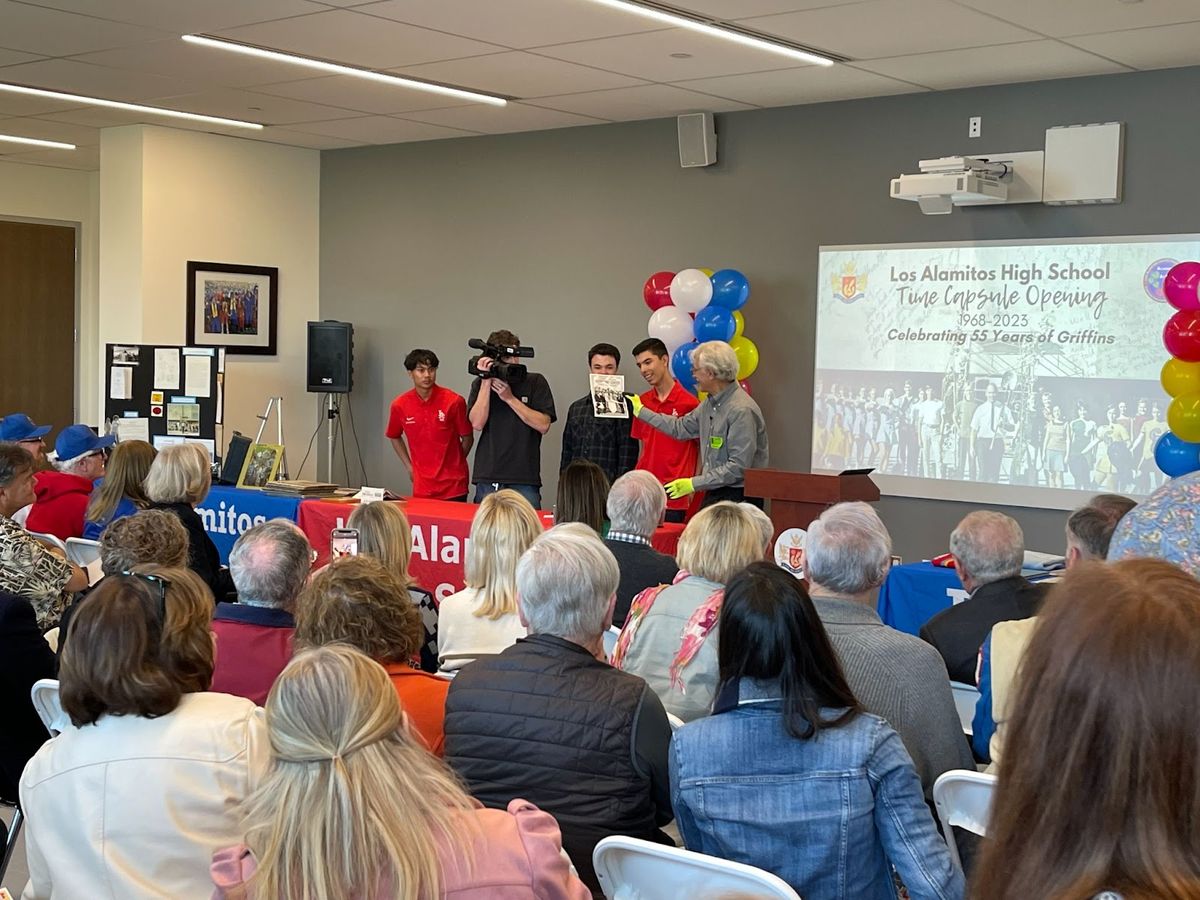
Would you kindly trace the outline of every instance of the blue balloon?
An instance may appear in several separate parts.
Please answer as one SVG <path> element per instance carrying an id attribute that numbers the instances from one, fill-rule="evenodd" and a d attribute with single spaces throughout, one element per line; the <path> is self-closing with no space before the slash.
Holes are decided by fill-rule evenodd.
<path id="1" fill-rule="evenodd" d="M 723 269 L 714 273 L 711 279 L 713 286 L 713 293 L 710 303 L 714 306 L 721 306 L 731 311 L 739 309 L 747 302 L 751 290 L 747 278 L 740 272 L 733 269 Z"/>
<path id="2" fill-rule="evenodd" d="M 684 388 L 690 392 L 695 393 L 696 389 L 696 384 L 691 372 L 691 354 L 699 345 L 696 340 L 682 345 L 675 350 L 672 359 L 671 368 L 675 377 Z"/>
<path id="3" fill-rule="evenodd" d="M 1154 458 L 1159 469 L 1169 477 L 1176 477 L 1200 470 L 1200 443 L 1185 442 L 1172 432 L 1166 432 L 1157 441 L 1154 450 Z"/>
<path id="4" fill-rule="evenodd" d="M 727 341 L 731 340 L 736 330 L 732 312 L 728 309 L 721 306 L 710 305 L 697 312 L 694 322 L 694 333 L 697 341 Z"/>

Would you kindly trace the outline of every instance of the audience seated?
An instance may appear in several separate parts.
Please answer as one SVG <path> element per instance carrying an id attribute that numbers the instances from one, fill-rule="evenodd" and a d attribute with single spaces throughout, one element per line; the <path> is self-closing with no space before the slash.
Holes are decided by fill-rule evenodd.
<path id="1" fill-rule="evenodd" d="M 64 429 L 56 439 L 53 470 L 39 473 L 36 479 L 34 504 L 27 517 L 26 528 L 34 532 L 51 534 L 64 541 L 69 538 L 83 536 L 85 514 L 93 489 L 93 482 L 104 475 L 108 450 L 115 441 L 115 436 L 98 437 L 88 425 L 74 424 Z"/>
<path id="2" fill-rule="evenodd" d="M 602 537 L 608 528 L 605 519 L 606 503 L 610 488 L 608 479 L 603 469 L 590 460 L 576 459 L 567 465 L 559 475 L 555 511 L 555 523 L 578 522 L 587 525 Z"/>
<path id="3" fill-rule="evenodd" d="M 1038 621 L 1037 617 L 996 623 L 979 651 L 979 685 L 980 693 L 972 726 L 972 743 L 978 759 L 997 765 L 1002 751 L 1004 723 L 1018 666 Z M 1115 529 L 1125 514 L 1137 505 L 1132 499 L 1113 494 L 1100 494 L 1072 513 L 1067 520 L 1065 565 L 1068 572 L 1082 561 L 1105 561 Z"/>
<path id="4" fill-rule="evenodd" d="M 613 653 L 612 665 L 646 679 L 669 712 L 686 722 L 710 713 L 717 686 L 717 642 L 718 618 L 725 582 L 747 565 L 764 557 L 763 529 L 735 503 L 724 500 L 701 510 L 686 526 L 680 538 L 677 559 L 681 569 L 671 586 L 649 588 L 636 597 Z"/>
<path id="5" fill-rule="evenodd" d="M 0 442 L 9 442 L 18 444 L 29 452 L 33 459 L 33 467 L 35 474 L 35 484 L 37 475 L 52 468 L 46 460 L 44 439 L 51 429 L 51 426 L 37 426 L 29 416 L 23 413 L 13 413 L 0 418 Z M 33 506 L 31 502 L 17 511 L 11 517 L 20 527 L 25 527 L 28 514 Z"/>
<path id="6" fill-rule="evenodd" d="M 61 701 L 74 726 L 43 746 L 25 769 L 20 787 L 30 879 L 22 900 L 95 897 L 101 894 L 126 900 L 204 897 L 210 889 L 208 870 L 212 850 L 235 843 L 242 836 L 236 809 L 265 767 L 268 746 L 260 710 L 247 700 L 208 691 L 213 667 L 213 643 L 209 631 L 214 603 L 206 586 L 190 570 L 147 567 L 139 575 L 107 576 L 80 608 L 65 642 L 60 671 Z"/>
<path id="7" fill-rule="evenodd" d="M 917 637 L 884 626 L 875 608 L 875 593 L 886 577 L 892 555 L 891 537 L 874 509 L 864 502 L 834 504 L 809 526 L 803 557 L 812 602 L 840 662 L 848 684 L 866 712 L 882 717 L 900 735 L 928 797 L 938 776 L 947 770 L 975 767 L 957 712 L 944 663 L 935 649 Z"/>
<path id="8" fill-rule="evenodd" d="M 1026 900 L 1030 898 L 1196 898 L 1200 894 L 1200 706 L 1200 583 L 1177 567 L 1161 560 L 1133 559 L 1109 565 L 1083 562 L 1052 588 L 1022 662 L 983 855 L 973 874 L 972 896 L 984 900 Z"/>
<path id="9" fill-rule="evenodd" d="M 1133 558 L 1159 558 L 1174 563 L 1195 577 L 1200 577 L 1200 472 L 1193 472 L 1167 481 L 1121 519 L 1113 535 L 1107 557 L 1111 561 Z"/>
<path id="10" fill-rule="evenodd" d="M 416 654 L 422 638 L 421 620 L 417 607 L 408 601 L 408 590 L 394 572 L 372 557 L 360 555 L 336 560 L 314 576 L 297 601 L 295 641 L 298 647 L 313 647 L 342 641 L 360 650 L 384 666 L 412 724 L 431 751 L 440 756 L 443 751 L 443 726 L 449 682 L 411 667 L 410 661 Z"/>
<path id="11" fill-rule="evenodd" d="M 921 785 L 899 735 L 882 719 L 863 711 L 847 684 L 833 648 L 801 582 L 773 563 L 756 562 L 734 577 L 728 585 L 720 612 L 719 671 L 723 690 L 713 715 L 681 727 L 671 744 L 671 780 L 680 830 L 687 848 L 766 869 L 787 881 L 806 900 L 841 900 L 845 898 L 890 900 L 896 896 L 891 870 L 893 866 L 913 899 L 955 900 L 964 896 L 963 876 L 953 863 L 924 800 Z"/>
<path id="12" fill-rule="evenodd" d="M 670 584 L 678 572 L 678 566 L 672 558 L 655 550 L 651 543 L 651 537 L 663 520 L 666 507 L 666 495 L 663 486 L 653 474 L 645 470 L 636 469 L 616 478 L 608 495 L 606 507 L 610 528 L 604 542 L 617 560 L 620 574 L 614 623 L 618 628 L 624 625 L 634 597 L 647 588 Z"/>
<path id="13" fill-rule="evenodd" d="M 107 463 L 104 478 L 97 483 L 86 508 L 82 538 L 98 540 L 105 527 L 116 519 L 134 514 L 150 505 L 143 486 L 157 452 L 148 442 L 136 440 L 125 440 L 115 446 Z"/>
<path id="14" fill-rule="evenodd" d="M 303 532 L 291 521 L 275 519 L 250 528 L 238 538 L 229 556 L 230 574 L 237 589 L 238 603 L 218 603 L 213 623 L 217 647 L 212 689 L 244 697 L 262 706 L 276 678 L 291 657 L 296 599 L 306 584 L 313 560 L 312 548 Z"/>
<path id="15" fill-rule="evenodd" d="M 966 600 L 936 614 L 920 629 L 920 636 L 935 647 L 943 657 L 951 680 L 974 686 L 977 682 L 977 663 L 979 648 L 996 622 L 1026 618 L 1035 615 L 1046 590 L 1045 586 L 1030 584 L 1021 574 L 1024 557 L 1024 536 L 1019 524 L 1009 516 L 994 511 L 976 511 L 967 515 L 951 533 L 950 548 L 959 578 L 969 595 Z"/>
<path id="16" fill-rule="evenodd" d="M 0 443 L 0 591 L 24 598 L 32 605 L 39 629 L 44 632 L 58 625 L 69 594 L 87 588 L 88 578 L 83 570 L 69 562 L 56 550 L 32 537 L 10 518 L 18 511 L 32 502 L 34 495 L 34 461 L 29 452 L 17 443 Z"/>
<path id="17" fill-rule="evenodd" d="M 54 655 L 39 629 L 33 609 L 28 599 L 0 592 L 0 719 L 3 723 L 3 738 L 0 742 L 0 800 L 11 803 L 18 800 L 18 785 L 22 769 L 49 736 L 33 706 L 30 693 L 33 684 L 39 679 L 56 677 Z"/>
<path id="18" fill-rule="evenodd" d="M 194 442 L 186 442 L 165 447 L 154 459 L 145 482 L 145 491 L 152 508 L 166 510 L 177 516 L 189 535 L 188 567 L 203 579 L 218 600 L 223 600 L 235 590 L 228 571 L 222 570 L 218 550 L 205 530 L 202 520 L 194 507 L 206 497 L 211 486 L 211 467 L 208 453 L 202 445 Z"/>
<path id="19" fill-rule="evenodd" d="M 552 817 L 525 801 L 516 799 L 503 810 L 484 809 L 467 795 L 446 767 L 428 755 L 411 735 L 385 672 L 361 653 L 341 644 L 301 652 L 284 670 L 267 700 L 266 717 L 271 743 L 270 769 L 245 807 L 246 843 L 213 854 L 214 900 L 303 900 L 310 898 L 395 898 L 399 900 L 442 898 L 585 900 L 590 895 L 562 857 L 559 830 Z"/>
<path id="20" fill-rule="evenodd" d="M 439 607 L 438 638 L 440 671 L 447 673 L 456 671 L 477 657 L 497 654 L 527 633 L 518 616 L 515 577 L 518 559 L 544 530 L 540 517 L 527 500 L 515 491 L 504 489 L 487 495 L 479 506 L 471 525 L 465 560 L 465 589 L 445 598 Z"/>
<path id="21" fill-rule="evenodd" d="M 358 530 L 358 554 L 378 559 L 407 589 L 407 595 L 419 612 L 423 636 L 418 648 L 414 650 L 423 671 L 432 673 L 438 670 L 438 609 L 431 592 L 419 586 L 409 570 L 412 552 L 412 537 L 409 522 L 400 507 L 394 503 L 379 502 L 357 506 L 350 516 L 346 526 Z"/>
<path id="22" fill-rule="evenodd" d="M 642 679 L 617 670 L 604 662 L 603 635 L 610 625 L 619 575 L 616 561 L 593 531 L 578 523 L 557 526 L 538 538 L 523 555 L 517 568 L 518 608 L 530 634 L 496 656 L 483 658 L 463 668 L 451 683 L 446 716 L 446 756 L 473 795 L 489 808 L 504 809 L 520 796 L 555 816 L 562 831 L 564 846 L 583 880 L 598 894 L 599 889 L 592 863 L 593 847 L 605 836 L 619 834 L 670 844 L 659 828 L 672 820 L 667 764 L 670 727 L 661 703 Z"/>

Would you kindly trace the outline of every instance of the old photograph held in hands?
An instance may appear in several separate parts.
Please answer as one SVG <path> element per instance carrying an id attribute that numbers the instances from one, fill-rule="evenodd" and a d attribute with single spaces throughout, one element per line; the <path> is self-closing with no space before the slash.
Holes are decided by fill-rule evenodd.
<path id="1" fill-rule="evenodd" d="M 590 374 L 590 391 L 593 404 L 594 416 L 602 418 L 627 418 L 628 414 L 624 395 L 625 385 L 624 375 Z"/>

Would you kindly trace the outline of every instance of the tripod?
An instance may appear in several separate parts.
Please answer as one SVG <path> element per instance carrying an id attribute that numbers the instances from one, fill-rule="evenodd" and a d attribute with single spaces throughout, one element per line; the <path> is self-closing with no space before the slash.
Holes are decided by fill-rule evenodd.
<path id="1" fill-rule="evenodd" d="M 259 415 L 260 425 L 254 441 L 255 444 L 261 443 L 262 437 L 273 409 L 276 414 L 277 433 L 276 442 L 280 447 L 284 447 L 281 456 L 276 480 L 288 480 L 288 474 L 286 456 L 286 450 L 284 446 L 282 408 L 282 397 L 277 396 L 268 398 L 268 402 L 263 414 Z"/>

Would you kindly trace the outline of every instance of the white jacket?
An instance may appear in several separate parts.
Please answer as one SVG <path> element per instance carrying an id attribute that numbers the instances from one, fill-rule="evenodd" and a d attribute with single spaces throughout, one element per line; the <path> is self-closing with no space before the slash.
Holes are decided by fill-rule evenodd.
<path id="1" fill-rule="evenodd" d="M 21 900 L 108 898 L 124 900 L 208 898 L 212 889 L 209 873 L 212 852 L 243 840 L 238 806 L 265 771 L 270 751 L 262 711 L 247 699 L 207 692 L 185 695 L 174 712 L 155 719 L 130 716 L 105 716 L 95 725 L 69 729 L 43 746 L 24 770 L 20 786 L 21 803 L 27 818 L 25 833 L 30 878 Z"/>

